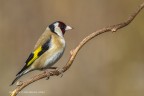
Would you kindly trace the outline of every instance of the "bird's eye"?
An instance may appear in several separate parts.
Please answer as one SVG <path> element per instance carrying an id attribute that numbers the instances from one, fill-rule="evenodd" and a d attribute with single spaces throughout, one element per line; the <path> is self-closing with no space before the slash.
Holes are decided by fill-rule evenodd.
<path id="1" fill-rule="evenodd" d="M 60 22 L 59 25 L 59 26 L 61 30 L 65 30 L 66 26 L 64 23 Z"/>
<path id="2" fill-rule="evenodd" d="M 63 29 L 65 29 L 65 27 L 63 26 L 60 27 Z"/>
<path id="3" fill-rule="evenodd" d="M 60 27 L 63 31 L 65 28 L 64 26 L 60 24 L 59 28 Z"/>

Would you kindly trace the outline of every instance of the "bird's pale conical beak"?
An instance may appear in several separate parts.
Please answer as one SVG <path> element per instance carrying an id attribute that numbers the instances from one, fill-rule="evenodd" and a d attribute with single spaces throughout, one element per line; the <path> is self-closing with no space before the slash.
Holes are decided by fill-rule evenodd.
<path id="1" fill-rule="evenodd" d="M 66 26 L 65 30 L 71 30 L 72 28 L 73 27 L 67 26 Z"/>

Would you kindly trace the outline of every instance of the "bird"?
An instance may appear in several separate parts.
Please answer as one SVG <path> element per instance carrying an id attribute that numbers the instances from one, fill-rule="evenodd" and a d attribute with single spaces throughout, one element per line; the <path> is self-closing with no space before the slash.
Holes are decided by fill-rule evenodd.
<path id="1" fill-rule="evenodd" d="M 24 64 L 23 68 L 17 73 L 15 78 L 11 84 L 12 85 L 21 77 L 26 74 L 32 71 L 37 70 L 54 69 L 56 68 L 54 67 L 52 67 L 62 56 L 64 52 L 66 46 L 65 42 L 64 35 L 67 30 L 71 30 L 72 28 L 61 21 L 57 21 L 55 22 L 54 22 L 48 26 L 39 38 L 34 47 L 33 51 L 32 51 L 27 59 Z"/>

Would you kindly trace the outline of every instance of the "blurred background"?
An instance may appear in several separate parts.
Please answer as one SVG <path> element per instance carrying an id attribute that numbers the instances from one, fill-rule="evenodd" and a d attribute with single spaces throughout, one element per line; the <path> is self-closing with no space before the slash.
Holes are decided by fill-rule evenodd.
<path id="1" fill-rule="evenodd" d="M 67 43 L 67 47 L 64 55 L 60 61 L 54 66 L 61 67 L 68 61 L 69 55 L 69 51 L 77 46 L 80 41 L 86 36 L 95 31 L 106 26 L 116 24 L 121 22 L 127 19 L 130 14 L 135 11 L 138 6 L 144 1 L 142 0 L 0 0 L 0 66 L 1 64 L 0 71 L 1 78 L 0 81 L 0 92 L 1 96 L 9 96 L 9 92 L 11 92 L 17 86 L 8 86 L 13 80 L 18 71 L 23 67 L 24 63 L 27 58 L 29 54 L 33 49 L 34 45 L 39 37 L 43 32 L 48 25 L 55 21 L 60 20 L 73 27 L 74 29 L 70 31 L 65 34 L 65 38 Z M 144 96 L 144 30 L 144 9 L 134 20 L 130 25 L 124 28 L 119 30 L 115 33 L 110 32 L 101 35 L 95 38 L 89 42 L 81 49 L 76 58 L 73 64 L 67 72 L 65 72 L 63 78 L 57 77 L 52 77 L 48 80 L 43 79 L 30 85 L 23 90 L 18 96 Z M 19 80 L 23 81 L 26 80 L 37 74 L 42 73 L 39 71 L 34 71 L 24 76 Z"/>

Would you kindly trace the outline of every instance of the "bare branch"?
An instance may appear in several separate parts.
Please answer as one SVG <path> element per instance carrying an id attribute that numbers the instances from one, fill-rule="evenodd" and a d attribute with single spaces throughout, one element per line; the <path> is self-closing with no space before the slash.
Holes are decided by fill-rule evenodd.
<path id="1" fill-rule="evenodd" d="M 27 86 L 34 82 L 44 78 L 56 75 L 57 76 L 61 74 L 63 72 L 67 71 L 69 69 L 73 62 L 77 54 L 82 47 L 89 41 L 95 37 L 101 34 L 112 31 L 112 32 L 116 32 L 117 30 L 125 27 L 133 21 L 133 20 L 137 15 L 144 7 L 144 2 L 143 2 L 136 11 L 132 14 L 130 16 L 127 20 L 121 23 L 106 27 L 102 28 L 103 29 L 97 30 L 98 31 L 92 33 L 83 39 L 76 48 L 71 51 L 70 54 L 71 54 L 69 59 L 65 66 L 62 69 L 58 70 L 51 71 L 48 73 L 44 72 L 40 74 L 35 76 L 29 80 L 24 82 L 19 86 L 17 86 L 15 90 L 12 92 L 10 96 L 15 96 L 23 89 Z"/>

